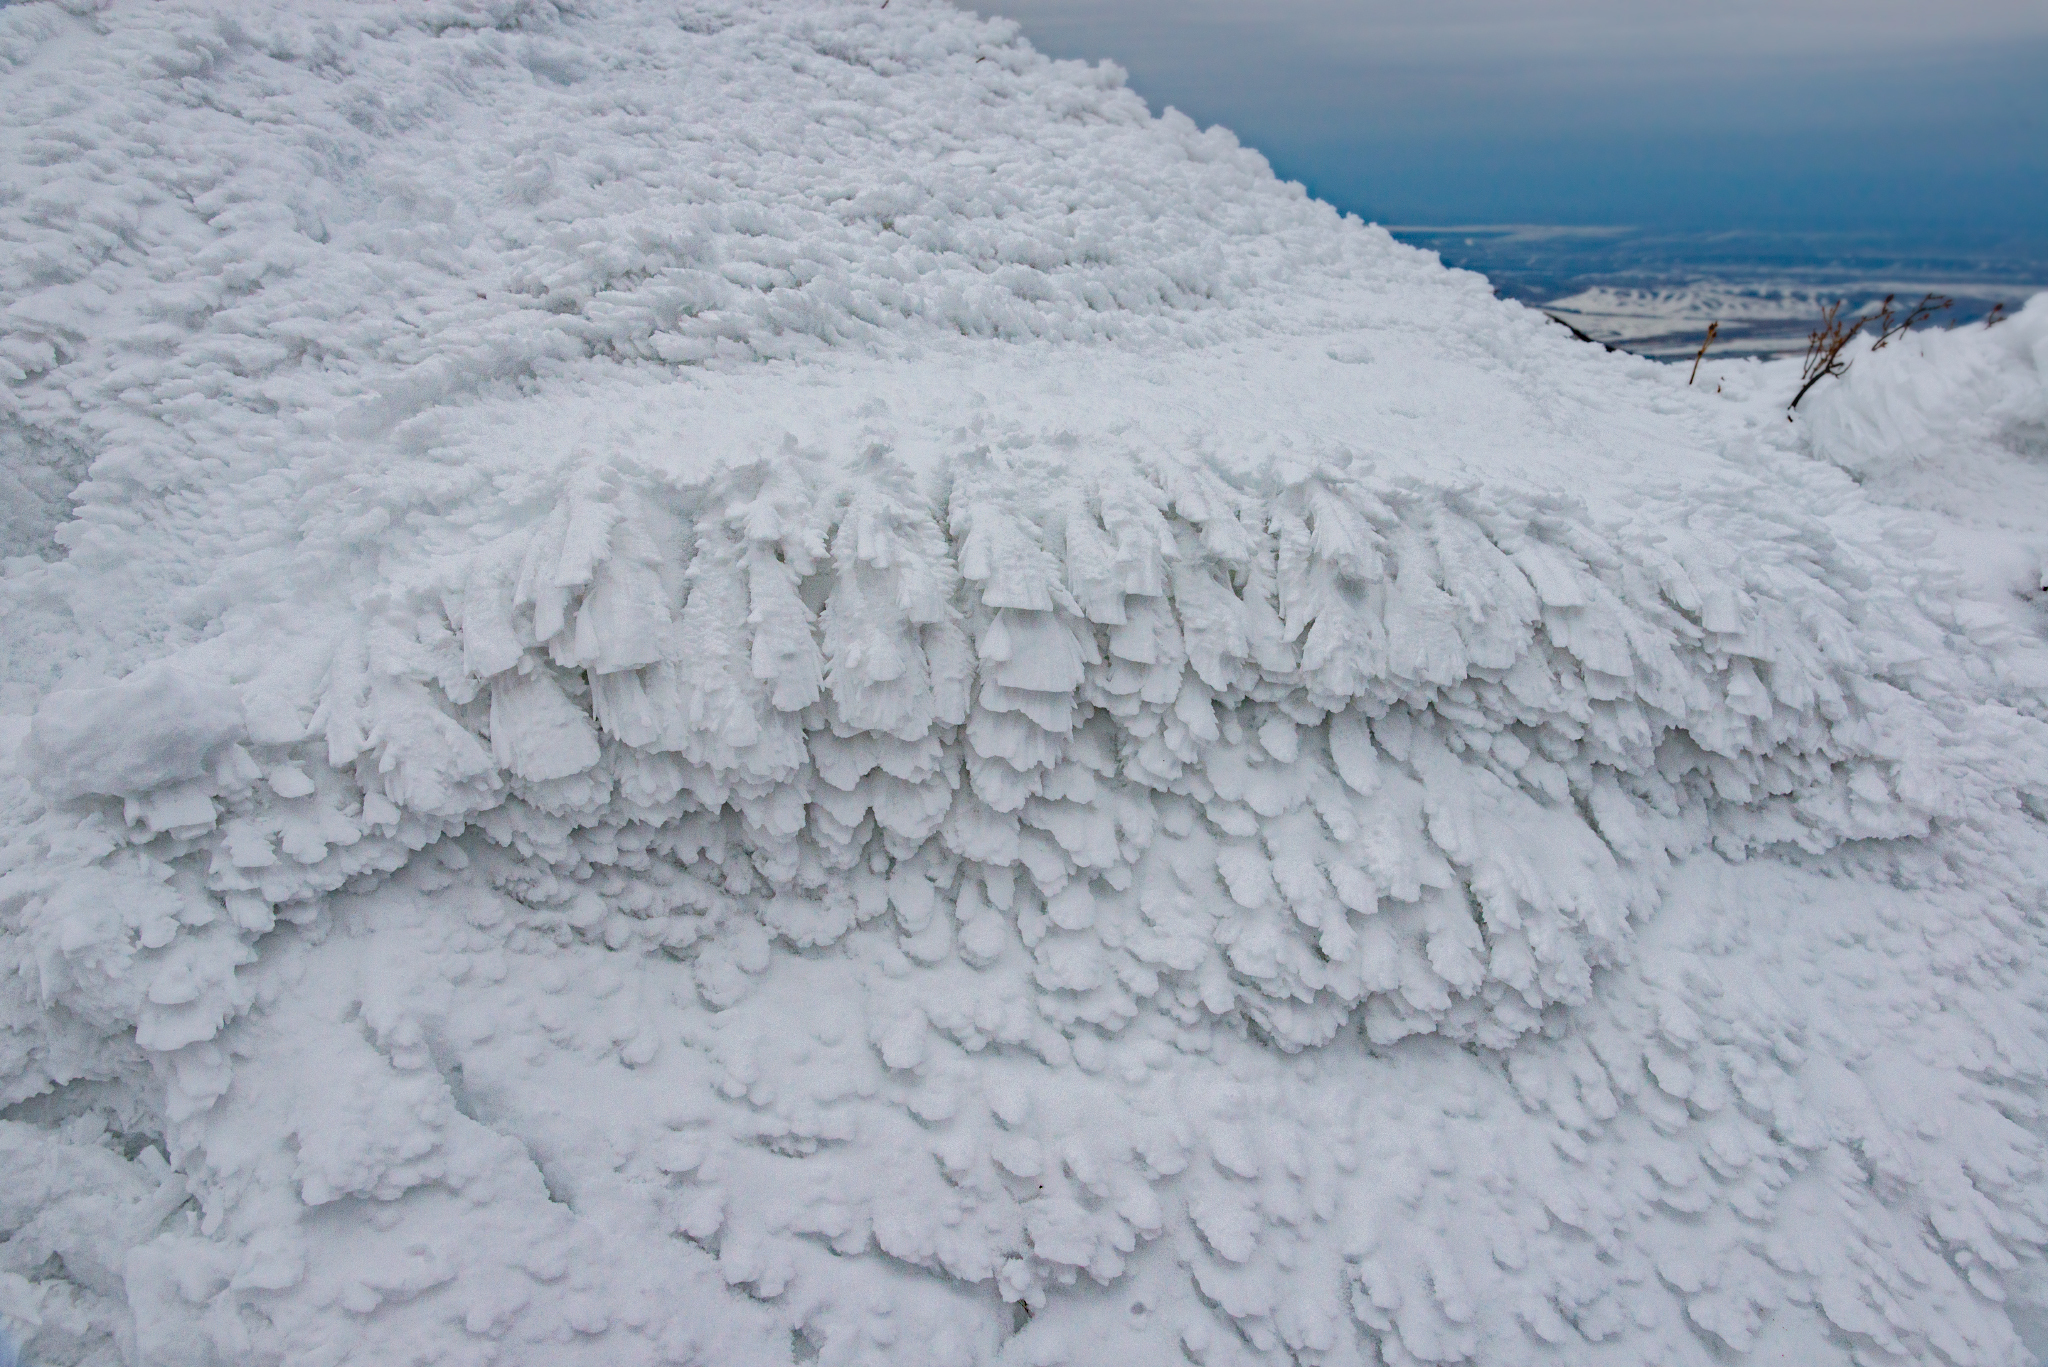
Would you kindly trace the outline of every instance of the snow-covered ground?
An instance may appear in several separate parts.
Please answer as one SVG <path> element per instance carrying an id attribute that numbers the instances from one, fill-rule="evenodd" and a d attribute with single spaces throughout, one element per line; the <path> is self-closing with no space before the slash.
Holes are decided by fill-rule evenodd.
<path id="1" fill-rule="evenodd" d="M 1045 61 L 1001 23 L 930 3 L 128 3 L 0 8 L 0 442 L 7 488 L 0 626 L 0 1312 L 37 1363 L 546 1364 L 2026 1364 L 2048 1341 L 2048 653 L 2039 598 L 2048 532 L 2048 297 L 2005 324 L 1895 341 L 1785 414 L 1796 364 L 1710 360 L 1700 373 L 1606 352 L 1283 184 L 1226 133 L 1149 115 L 1112 68 Z"/>

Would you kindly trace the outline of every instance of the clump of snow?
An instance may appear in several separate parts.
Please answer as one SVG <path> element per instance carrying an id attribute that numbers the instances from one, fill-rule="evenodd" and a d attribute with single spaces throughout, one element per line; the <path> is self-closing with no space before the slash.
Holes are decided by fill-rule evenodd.
<path id="1" fill-rule="evenodd" d="M 44 795 L 59 801 L 93 795 L 141 797 L 159 788 L 204 778 L 246 734 L 240 696 L 234 689 L 189 678 L 164 663 L 147 665 L 115 686 L 53 691 L 44 698 L 26 735 L 24 754 L 31 780 Z"/>
<path id="2" fill-rule="evenodd" d="M 725 6 L 12 6 L 0 13 L 6 139 L 5 414 L 42 449 L 93 453 L 56 561 L 14 560 L 2 587 L 13 719 L 0 738 L 0 1143 L 39 1176 L 0 1197 L 0 1311 L 46 1362 L 1018 1363 L 2015 1362 L 2047 1230 L 2044 643 L 2034 607 L 1953 556 L 1913 493 L 1843 476 L 1915 460 L 1971 470 L 2040 411 L 2039 306 L 1989 334 L 1930 339 L 1939 386 L 1886 350 L 1785 423 L 1780 367 L 1739 363 L 1716 394 L 1648 361 L 1607 355 L 1281 183 L 1225 133 L 1150 115 L 1110 69 L 1046 62 L 1001 23 L 904 0 Z M 1938 415 L 2006 413 L 1979 441 Z"/>
<path id="3" fill-rule="evenodd" d="M 1916 331 L 1857 357 L 1843 379 L 1816 390 L 1809 419 L 1816 453 L 1842 466 L 1876 496 L 1940 513 L 1958 534 L 1949 536 L 1944 550 L 2010 589 L 2034 593 L 2048 586 L 2048 530 L 2039 513 L 2048 497 L 2048 303 L 2038 297 L 2008 321 L 1947 331 Z"/>
<path id="4" fill-rule="evenodd" d="M 1992 473 L 1977 468 L 2001 448 L 2012 456 L 2039 458 L 2048 448 L 2048 300 L 2037 297 L 2009 319 L 1997 324 L 1944 331 L 1921 329 L 1891 340 L 1882 349 L 1860 348 L 1847 375 L 1816 391 L 1810 421 L 1817 449 L 1863 479 L 1881 478 L 1903 466 L 1951 464 L 1950 480 Z M 1918 500 L 1932 491 L 1915 487 L 1909 493 Z M 2032 490 L 2014 503 L 2030 504 Z"/>

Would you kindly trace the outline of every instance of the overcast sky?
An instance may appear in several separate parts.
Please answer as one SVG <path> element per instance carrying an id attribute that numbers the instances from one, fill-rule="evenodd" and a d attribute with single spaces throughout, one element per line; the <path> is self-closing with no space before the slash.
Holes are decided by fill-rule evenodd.
<path id="1" fill-rule="evenodd" d="M 1057 56 L 1116 59 L 1156 109 L 1171 103 L 1205 124 L 1222 122 L 1324 198 L 1384 222 L 1603 222 L 1695 227 L 1888 228 L 1948 235 L 1979 233 L 2048 237 L 2048 0 L 1385 0 L 1008 0 L 976 7 L 1017 19 L 1038 47 Z"/>

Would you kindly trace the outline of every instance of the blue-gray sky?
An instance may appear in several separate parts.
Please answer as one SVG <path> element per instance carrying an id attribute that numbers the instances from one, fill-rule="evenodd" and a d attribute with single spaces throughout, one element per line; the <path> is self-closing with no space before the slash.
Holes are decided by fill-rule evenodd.
<path id="1" fill-rule="evenodd" d="M 1280 172 L 1340 206 L 1386 223 L 1505 222 L 1624 223 L 1680 228 L 1879 229 L 1922 235 L 2048 238 L 2048 0 L 1270 0 L 984 0 L 976 8 L 1016 19 L 1038 47 L 1057 56 L 1116 59 L 1156 110 L 1171 103 L 1204 124 L 1221 122 L 1267 154 Z"/>

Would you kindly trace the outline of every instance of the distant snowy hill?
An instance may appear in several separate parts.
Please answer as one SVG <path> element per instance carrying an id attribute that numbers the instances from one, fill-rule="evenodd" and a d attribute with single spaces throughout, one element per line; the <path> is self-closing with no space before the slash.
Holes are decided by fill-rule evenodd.
<path id="1" fill-rule="evenodd" d="M 1599 349 L 1283 183 L 1226 132 L 1150 115 L 1113 68 L 1049 62 L 996 22 L 933 3 L 113 3 L 0 7 L 0 1315 L 38 1364 L 887 1364 L 2027 1364 L 2048 1334 L 2048 651 L 2039 596 L 2048 537 L 2048 299 L 2001 326 L 1894 342 L 1784 416 L 1784 364 L 1673 368 Z"/>

